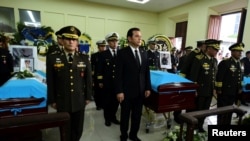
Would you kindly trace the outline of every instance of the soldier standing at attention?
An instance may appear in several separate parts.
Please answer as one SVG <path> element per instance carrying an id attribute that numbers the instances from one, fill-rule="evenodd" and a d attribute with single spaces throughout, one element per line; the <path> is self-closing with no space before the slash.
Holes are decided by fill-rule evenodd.
<path id="1" fill-rule="evenodd" d="M 94 95 L 94 99 L 96 106 L 96 110 L 101 110 L 103 107 L 103 100 L 104 96 L 103 98 L 104 93 L 103 91 L 103 87 L 100 87 L 97 80 L 97 73 L 96 75 L 97 70 L 97 66 L 99 61 L 99 57 L 100 53 L 106 50 L 106 41 L 104 40 L 100 40 L 96 42 L 97 48 L 98 46 L 98 50 L 97 52 L 92 54 L 91 57 L 91 63 L 92 69 L 93 81 Z"/>
<path id="2" fill-rule="evenodd" d="M 8 49 L 7 41 L 6 37 L 0 34 L 0 86 L 1 86 L 10 79 L 12 74 L 14 70 L 13 62 L 13 58 Z"/>
<path id="3" fill-rule="evenodd" d="M 99 61 L 96 67 L 97 67 L 97 79 L 100 88 L 103 88 L 103 95 L 104 93 L 103 100 L 105 125 L 107 126 L 111 126 L 111 122 L 115 124 L 120 124 L 120 120 L 117 120 L 116 115 L 119 105 L 119 103 L 116 98 L 115 87 L 115 81 L 114 83 L 115 77 L 115 72 L 117 61 L 116 63 L 117 57 L 117 51 L 119 36 L 117 33 L 113 32 L 111 33 L 110 33 L 105 37 L 108 44 L 108 49 L 105 51 L 101 52 L 99 57 Z"/>
<path id="4" fill-rule="evenodd" d="M 148 42 L 148 44 L 149 48 L 147 52 L 148 58 L 149 66 L 151 70 L 160 70 L 160 54 L 156 49 L 156 43 L 155 39 L 150 39 Z"/>
<path id="5" fill-rule="evenodd" d="M 63 51 L 63 43 L 61 30 L 60 30 L 55 33 L 57 37 L 57 44 L 53 45 L 48 48 L 47 54 L 49 54 L 56 51 L 61 52 Z"/>
<path id="6" fill-rule="evenodd" d="M 217 103 L 217 107 L 221 107 L 226 106 L 233 105 L 237 97 L 241 94 L 242 90 L 242 85 L 243 77 L 241 67 L 240 58 L 244 47 L 244 43 L 235 43 L 228 48 L 231 52 L 231 57 L 227 59 L 221 61 L 218 66 L 218 72 L 216 76 L 216 83 Z M 231 124 L 231 122 L 232 114 L 230 113 L 228 114 L 218 115 L 217 118 L 217 124 L 221 125 L 222 124 Z"/>
<path id="7" fill-rule="evenodd" d="M 196 105 L 196 109 L 197 111 L 202 110 L 207 110 L 211 107 L 210 106 L 215 88 L 215 80 L 217 68 L 217 64 L 218 62 L 216 58 L 215 58 L 220 48 L 220 42 L 222 41 L 211 39 L 209 39 L 205 41 L 206 47 L 204 54 L 198 55 L 196 55 L 192 63 L 191 69 L 190 72 L 190 80 L 198 84 L 200 86 L 197 88 Z M 200 118 L 198 121 L 198 128 L 199 132 L 204 132 L 203 126 L 204 120 L 206 118 Z"/>
<path id="8" fill-rule="evenodd" d="M 190 53 L 187 57 L 185 62 L 183 66 L 180 70 L 180 75 L 188 79 L 189 79 L 189 75 L 192 62 L 196 55 L 200 55 L 205 53 L 204 52 L 206 49 L 205 41 L 203 40 L 199 41 L 197 41 L 197 47 L 191 52 Z"/>
<path id="9" fill-rule="evenodd" d="M 69 141 L 79 141 L 82 135 L 83 130 L 84 120 L 85 107 L 89 102 L 91 98 L 92 92 L 92 75 L 90 62 L 88 56 L 75 52 L 75 48 L 77 48 L 78 44 L 78 39 L 81 33 L 76 27 L 72 26 L 66 26 L 61 29 L 63 43 L 64 49 L 62 52 L 57 52 L 52 53 L 47 56 L 46 72 L 48 100 L 48 105 L 57 110 L 57 112 L 68 112 L 70 115 L 70 127 L 67 131 L 67 135 L 71 135 Z"/>

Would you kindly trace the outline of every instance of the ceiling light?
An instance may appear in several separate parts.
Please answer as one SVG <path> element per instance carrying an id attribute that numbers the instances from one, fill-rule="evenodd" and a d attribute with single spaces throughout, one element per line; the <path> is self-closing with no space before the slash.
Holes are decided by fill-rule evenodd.
<path id="1" fill-rule="evenodd" d="M 141 4 L 144 4 L 150 1 L 151 0 L 127 0 L 127 1 Z"/>

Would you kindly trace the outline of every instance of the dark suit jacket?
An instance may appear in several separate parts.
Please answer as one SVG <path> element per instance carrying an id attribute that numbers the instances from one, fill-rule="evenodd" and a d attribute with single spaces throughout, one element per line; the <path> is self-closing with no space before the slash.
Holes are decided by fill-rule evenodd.
<path id="1" fill-rule="evenodd" d="M 117 74 L 115 84 L 116 88 L 116 92 L 117 94 L 123 92 L 125 97 L 125 99 L 133 98 L 139 96 L 143 98 L 146 96 L 144 94 L 145 90 L 151 90 L 150 74 L 148 62 L 147 57 L 147 52 L 144 50 L 140 48 L 139 50 L 141 58 L 141 66 L 137 66 L 136 60 L 131 48 L 129 47 L 124 47 L 124 48 L 118 51 L 117 66 L 117 71 L 116 69 Z"/>
<path id="2" fill-rule="evenodd" d="M 57 106 L 57 110 L 61 112 L 65 111 L 68 112 L 74 112 L 85 109 L 85 100 L 90 100 L 92 93 L 92 81 L 91 68 L 90 63 L 87 56 L 79 53 L 75 53 L 73 62 L 72 64 L 68 63 L 66 56 L 64 52 L 60 53 L 53 53 L 47 56 L 46 68 L 47 86 L 48 100 L 48 104 L 52 104 L 52 103 L 56 102 Z"/>

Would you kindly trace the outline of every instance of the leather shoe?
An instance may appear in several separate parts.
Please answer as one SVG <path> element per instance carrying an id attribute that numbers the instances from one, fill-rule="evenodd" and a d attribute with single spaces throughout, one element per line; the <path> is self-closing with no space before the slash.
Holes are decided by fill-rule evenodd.
<path id="1" fill-rule="evenodd" d="M 245 106 L 247 106 L 249 105 L 245 102 L 240 103 Z"/>
<path id="2" fill-rule="evenodd" d="M 134 138 L 130 137 L 128 138 L 132 141 L 141 141 L 141 139 L 137 137 L 132 137 Z"/>
<path id="3" fill-rule="evenodd" d="M 105 121 L 105 125 L 107 126 L 111 126 L 111 122 L 109 121 Z"/>
<path id="4" fill-rule="evenodd" d="M 117 119 L 110 121 L 115 124 L 120 125 L 120 120 L 119 122 Z"/>

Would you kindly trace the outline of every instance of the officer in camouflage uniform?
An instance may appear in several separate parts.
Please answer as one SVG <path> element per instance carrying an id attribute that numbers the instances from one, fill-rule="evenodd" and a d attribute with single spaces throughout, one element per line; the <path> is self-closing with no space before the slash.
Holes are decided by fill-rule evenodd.
<path id="1" fill-rule="evenodd" d="M 156 42 L 154 38 L 152 40 L 151 38 L 148 42 L 149 50 L 148 48 L 147 54 L 148 58 L 149 66 L 151 70 L 160 70 L 160 54 L 156 49 Z"/>
<path id="2" fill-rule="evenodd" d="M 215 88 L 215 79 L 217 68 L 217 64 L 218 62 L 216 58 L 215 58 L 220 48 L 220 41 L 212 39 L 209 39 L 205 41 L 206 47 L 204 54 L 196 55 L 192 63 L 190 73 L 190 80 L 198 84 L 199 86 L 197 89 L 196 106 L 196 110 L 206 110 L 210 108 L 210 106 Z M 200 132 L 204 132 L 203 126 L 204 120 L 206 118 L 200 118 L 198 124 L 199 133 Z"/>
<path id="3" fill-rule="evenodd" d="M 218 66 L 218 72 L 216 76 L 216 82 L 217 102 L 217 107 L 221 107 L 226 106 L 233 105 L 238 95 L 240 95 L 242 91 L 242 85 L 243 77 L 241 67 L 240 58 L 244 47 L 244 43 L 235 43 L 228 48 L 231 52 L 231 57 L 227 59 L 221 61 Z M 232 114 L 230 113 L 228 114 L 218 115 L 217 124 L 230 124 L 231 122 Z"/>
<path id="4" fill-rule="evenodd" d="M 78 45 L 78 39 L 81 34 L 79 30 L 73 26 L 67 26 L 61 29 L 64 48 L 63 52 L 55 52 L 48 55 L 47 58 L 46 70 L 48 101 L 48 105 L 57 110 L 57 112 L 68 112 L 70 115 L 70 120 L 71 128 L 66 129 L 70 135 L 69 141 L 79 141 L 82 135 L 83 130 L 84 120 L 85 107 L 89 102 L 91 98 L 92 92 L 92 80 L 91 67 L 88 56 L 79 53 L 74 50 Z"/>

